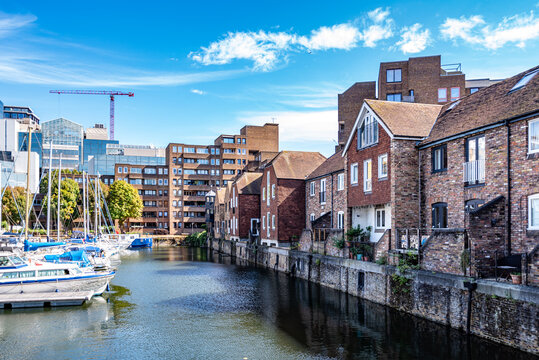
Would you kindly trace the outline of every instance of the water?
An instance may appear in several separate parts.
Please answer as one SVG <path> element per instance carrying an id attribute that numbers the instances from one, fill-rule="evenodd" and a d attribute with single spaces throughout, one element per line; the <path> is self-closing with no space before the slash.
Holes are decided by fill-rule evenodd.
<path id="1" fill-rule="evenodd" d="M 7 359 L 294 359 L 352 358 L 357 359 L 533 359 L 530 355 L 474 337 L 468 340 L 460 332 L 319 286 L 272 271 L 239 264 L 235 265 L 230 257 L 222 257 L 197 249 L 175 248 L 159 248 L 152 251 L 140 251 L 124 256 L 108 300 L 97 298 L 84 307 L 0 311 L 0 359 Z"/>

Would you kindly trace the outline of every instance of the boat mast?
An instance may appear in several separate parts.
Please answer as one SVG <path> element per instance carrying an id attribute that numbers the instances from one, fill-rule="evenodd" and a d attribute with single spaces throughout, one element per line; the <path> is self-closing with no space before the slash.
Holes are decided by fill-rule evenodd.
<path id="1" fill-rule="evenodd" d="M 32 133 L 32 129 L 30 125 L 28 128 L 28 146 L 27 150 L 28 154 L 27 161 L 27 170 L 26 203 L 25 226 L 25 238 L 27 241 L 28 237 L 28 225 L 30 209 L 30 169 L 31 165 L 30 161 L 31 157 L 31 145 L 32 139 L 31 135 Z"/>
<path id="2" fill-rule="evenodd" d="M 52 151 L 53 149 L 52 140 L 49 145 L 50 145 L 49 164 L 48 184 L 47 201 L 47 241 L 50 241 L 50 228 L 51 202 L 50 197 L 51 199 L 51 189 L 52 167 Z"/>
<path id="3" fill-rule="evenodd" d="M 58 179 L 58 192 L 57 219 L 57 241 L 60 242 L 60 222 L 61 214 L 60 207 L 61 187 L 61 171 L 62 155 L 61 152 L 59 158 Z M 52 159 L 49 160 L 52 161 Z"/>
<path id="4" fill-rule="evenodd" d="M 82 174 L 83 180 L 83 217 L 84 237 L 84 241 L 86 241 L 87 234 L 86 223 L 86 191 L 85 193 L 86 187 L 86 180 L 84 172 L 84 170 Z"/>
<path id="5" fill-rule="evenodd" d="M 99 219 L 98 213 L 100 208 L 99 207 L 99 194 L 98 190 L 99 184 L 99 175 L 98 175 L 95 181 L 94 192 L 94 207 L 95 227 L 95 235 L 97 239 L 99 226 L 98 225 L 98 217 Z"/>
<path id="6" fill-rule="evenodd" d="M 2 204 L 3 196 L 2 177 L 2 166 L 0 162 L 0 233 L 2 233 L 2 208 L 3 210 Z"/>

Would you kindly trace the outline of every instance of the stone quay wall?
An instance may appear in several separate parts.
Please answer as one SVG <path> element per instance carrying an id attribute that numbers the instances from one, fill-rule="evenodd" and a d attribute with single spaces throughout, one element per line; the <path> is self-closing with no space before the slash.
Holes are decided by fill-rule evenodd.
<path id="1" fill-rule="evenodd" d="M 468 326 L 469 292 L 465 285 L 471 279 L 463 276 L 423 270 L 410 270 L 402 274 L 393 266 L 353 260 L 276 247 L 254 246 L 241 242 L 213 239 L 209 245 L 213 250 L 224 253 L 260 266 L 273 269 L 377 303 L 391 307 L 410 314 L 465 331 Z M 476 280 L 477 288 L 472 291 L 471 304 L 471 314 L 469 322 L 470 333 L 500 343 L 539 355 L 539 288 L 522 286 L 483 280 Z"/>

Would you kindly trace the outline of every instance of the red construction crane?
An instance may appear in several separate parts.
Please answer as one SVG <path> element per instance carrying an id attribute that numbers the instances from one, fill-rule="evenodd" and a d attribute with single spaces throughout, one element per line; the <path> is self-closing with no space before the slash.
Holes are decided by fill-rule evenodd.
<path id="1" fill-rule="evenodd" d="M 126 95 L 130 97 L 134 96 L 133 92 L 110 91 L 92 90 L 50 90 L 49 93 L 64 94 L 79 94 L 102 95 L 109 95 L 110 97 L 110 140 L 114 140 L 114 96 L 119 95 Z"/>

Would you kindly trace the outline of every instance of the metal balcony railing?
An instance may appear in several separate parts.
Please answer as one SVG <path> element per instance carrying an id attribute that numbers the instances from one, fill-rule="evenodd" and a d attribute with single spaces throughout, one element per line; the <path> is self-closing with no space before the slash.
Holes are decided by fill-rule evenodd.
<path id="1" fill-rule="evenodd" d="M 463 182 L 469 185 L 474 184 L 481 184 L 485 182 L 485 159 L 480 159 L 482 160 L 470 161 L 463 164 Z"/>

